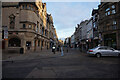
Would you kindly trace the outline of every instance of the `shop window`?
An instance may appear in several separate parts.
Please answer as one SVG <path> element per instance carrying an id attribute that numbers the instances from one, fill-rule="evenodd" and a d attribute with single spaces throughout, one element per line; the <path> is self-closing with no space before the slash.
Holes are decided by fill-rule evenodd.
<path id="1" fill-rule="evenodd" d="M 12 47 L 20 47 L 21 43 L 21 40 L 18 38 L 12 38 L 10 39 L 9 40 L 9 45 L 7 46 Z"/>

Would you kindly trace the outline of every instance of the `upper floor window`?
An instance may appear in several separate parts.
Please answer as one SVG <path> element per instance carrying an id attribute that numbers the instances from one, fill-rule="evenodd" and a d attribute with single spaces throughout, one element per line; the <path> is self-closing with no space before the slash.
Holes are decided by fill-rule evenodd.
<path id="1" fill-rule="evenodd" d="M 106 11 L 109 11 L 110 9 L 111 8 L 107 8 Z"/>
<path id="2" fill-rule="evenodd" d="M 13 14 L 9 16 L 10 20 L 10 29 L 14 29 L 15 25 L 15 16 Z"/>
<path id="3" fill-rule="evenodd" d="M 29 24 L 28 28 L 32 28 L 32 26 L 33 25 Z"/>
<path id="4" fill-rule="evenodd" d="M 117 26 L 115 25 L 114 24 L 113 29 L 117 29 Z"/>
<path id="5" fill-rule="evenodd" d="M 35 8 L 31 7 L 31 10 L 34 11 L 34 9 Z"/>
<path id="6" fill-rule="evenodd" d="M 25 9 L 27 9 L 27 5 L 25 5 Z"/>
<path id="7" fill-rule="evenodd" d="M 31 6 L 29 4 L 29 9 L 31 9 Z"/>
<path id="8" fill-rule="evenodd" d="M 23 24 L 23 28 L 26 28 L 26 24 Z"/>
<path id="9" fill-rule="evenodd" d="M 22 5 L 22 9 L 24 9 L 24 5 Z"/>
<path id="10" fill-rule="evenodd" d="M 116 8 L 115 7 L 115 5 L 112 5 L 112 9 Z"/>
<path id="11" fill-rule="evenodd" d="M 105 13 L 106 16 L 110 15 L 110 11 L 109 11 Z"/>
<path id="12" fill-rule="evenodd" d="M 117 12 L 114 10 L 112 10 L 112 14 L 115 14 Z"/>
<path id="13" fill-rule="evenodd" d="M 117 22 L 115 21 L 113 21 L 113 25 L 117 24 Z"/>

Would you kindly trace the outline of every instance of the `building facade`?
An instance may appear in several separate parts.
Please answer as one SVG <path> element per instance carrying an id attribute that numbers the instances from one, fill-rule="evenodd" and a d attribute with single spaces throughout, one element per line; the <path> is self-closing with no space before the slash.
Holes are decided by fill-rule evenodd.
<path id="1" fill-rule="evenodd" d="M 71 47 L 74 48 L 75 48 L 75 36 L 73 32 L 73 35 L 71 37 Z"/>
<path id="2" fill-rule="evenodd" d="M 93 31 L 93 46 L 95 47 L 99 45 L 101 41 L 99 38 L 98 23 L 99 18 L 98 9 L 93 9 L 92 12 L 93 21 L 92 19 Z"/>
<path id="3" fill-rule="evenodd" d="M 91 17 L 86 24 L 87 28 L 87 36 L 86 41 L 87 49 L 93 48 L 93 28 L 92 21 L 93 23 L 93 18 Z"/>
<path id="4" fill-rule="evenodd" d="M 100 3 L 98 11 L 99 13 L 99 28 L 98 28 L 101 35 L 102 44 L 101 42 L 101 44 L 105 46 L 109 46 L 114 48 L 116 49 L 120 49 L 120 2 L 101 2 L 101 5 Z"/>
<path id="5" fill-rule="evenodd" d="M 5 1 L 2 5 L 2 21 L 3 33 L 6 33 L 3 35 L 3 39 L 4 39 L 2 43 L 3 43 L 3 50 L 8 51 L 12 50 L 16 50 L 19 51 L 21 47 L 22 48 L 24 49 L 24 53 L 31 51 L 35 51 L 44 49 L 48 49 L 50 46 L 50 28 L 51 22 L 49 22 L 46 7 L 46 3 L 42 3 L 41 1 L 39 2 L 12 2 L 6 3 Z"/>

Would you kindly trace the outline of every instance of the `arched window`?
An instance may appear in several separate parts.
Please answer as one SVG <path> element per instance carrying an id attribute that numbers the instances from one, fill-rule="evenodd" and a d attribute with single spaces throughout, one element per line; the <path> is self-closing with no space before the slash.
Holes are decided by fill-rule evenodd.
<path id="1" fill-rule="evenodd" d="M 10 20 L 10 29 L 14 29 L 15 25 L 15 16 L 13 14 L 9 16 Z"/>
<path id="2" fill-rule="evenodd" d="M 18 38 L 12 38 L 10 39 L 9 40 L 9 47 L 20 47 L 21 43 L 21 40 Z"/>

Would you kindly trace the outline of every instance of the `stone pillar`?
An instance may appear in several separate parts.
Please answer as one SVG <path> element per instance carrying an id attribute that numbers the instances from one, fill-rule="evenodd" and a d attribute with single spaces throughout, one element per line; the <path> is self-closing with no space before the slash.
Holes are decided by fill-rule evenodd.
<path id="1" fill-rule="evenodd" d="M 24 53 L 26 53 L 26 43 L 25 39 L 21 39 L 21 47 L 24 48 Z"/>
<path id="2" fill-rule="evenodd" d="M 31 50 L 34 51 L 35 44 L 33 39 L 31 42 Z"/>
<path id="3" fill-rule="evenodd" d="M 5 40 L 5 48 L 7 51 L 8 47 L 8 41 L 10 40 Z"/>

